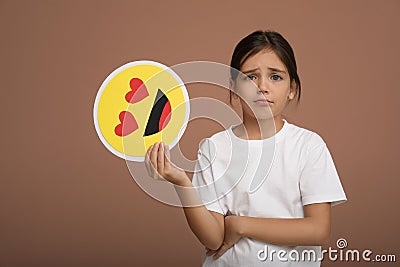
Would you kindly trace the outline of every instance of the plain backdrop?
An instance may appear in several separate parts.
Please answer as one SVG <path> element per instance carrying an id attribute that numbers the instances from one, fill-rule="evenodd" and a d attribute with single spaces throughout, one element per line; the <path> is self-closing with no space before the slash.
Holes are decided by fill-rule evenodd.
<path id="1" fill-rule="evenodd" d="M 0 0 L 0 103 L 1 133 L 0 204 L 0 267 L 51 266 L 65 267 L 142 266 L 200 266 L 202 247 L 187 226 L 182 209 L 160 203 L 142 191 L 131 177 L 124 161 L 107 151 L 96 135 L 92 113 L 95 96 L 103 80 L 116 68 L 128 62 L 145 59 L 157 61 L 169 66 L 193 60 L 205 60 L 228 64 L 236 42 L 254 30 L 275 30 L 283 34 L 294 48 L 303 89 L 301 104 L 291 106 L 285 113 L 288 121 L 316 132 L 323 137 L 332 155 L 349 201 L 333 208 L 331 241 L 324 246 L 335 248 L 337 238 L 346 238 L 349 249 L 370 249 L 376 254 L 395 254 L 400 261 L 399 164 L 399 113 L 400 85 L 399 50 L 400 0 L 277 1 L 126 1 L 52 0 L 22 1 Z M 190 122 L 179 146 L 188 158 L 195 158 L 199 140 L 219 130 L 218 125 L 205 119 Z M 228 101 L 227 91 L 205 84 L 187 85 L 190 97 L 206 96 Z M 366 266 L 364 262 L 356 263 L 324 260 L 322 266 Z M 368 266 L 398 266 L 394 263 L 369 263 Z"/>

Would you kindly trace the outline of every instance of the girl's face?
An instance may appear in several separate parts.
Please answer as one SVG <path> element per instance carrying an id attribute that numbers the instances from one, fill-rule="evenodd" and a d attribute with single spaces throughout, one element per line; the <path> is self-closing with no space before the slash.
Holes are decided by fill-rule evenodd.
<path id="1" fill-rule="evenodd" d="M 241 68 L 243 74 L 239 74 L 233 88 L 236 94 L 235 99 L 239 95 L 243 111 L 243 115 L 253 117 L 257 119 L 267 119 L 273 117 L 279 116 L 287 105 L 288 101 L 294 99 L 296 85 L 293 81 L 291 85 L 289 74 L 286 67 L 276 54 L 271 50 L 263 50 L 249 58 L 244 62 Z M 271 112 L 267 109 L 270 108 Z"/>

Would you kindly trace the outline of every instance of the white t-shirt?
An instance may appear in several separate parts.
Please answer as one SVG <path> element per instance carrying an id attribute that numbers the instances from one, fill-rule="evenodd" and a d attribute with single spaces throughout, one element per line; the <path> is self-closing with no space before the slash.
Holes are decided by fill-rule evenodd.
<path id="1" fill-rule="evenodd" d="M 237 137 L 233 132 L 231 127 L 208 138 L 201 144 L 192 183 L 196 186 L 200 196 L 207 209 L 225 215 L 229 212 L 235 215 L 268 218 L 304 218 L 303 205 L 318 203 L 329 202 L 333 205 L 346 201 L 346 196 L 343 189 L 330 153 L 323 139 L 316 133 L 290 123 L 284 119 L 284 127 L 270 138 L 259 140 L 247 140 Z M 212 256 L 203 256 L 203 266 L 294 266 L 298 267 L 302 266 L 313 267 L 320 266 L 321 246 L 279 246 L 270 244 L 250 238 L 241 238 L 238 242 L 217 260 L 213 260 Z M 309 254 L 313 260 L 308 260 Z"/>

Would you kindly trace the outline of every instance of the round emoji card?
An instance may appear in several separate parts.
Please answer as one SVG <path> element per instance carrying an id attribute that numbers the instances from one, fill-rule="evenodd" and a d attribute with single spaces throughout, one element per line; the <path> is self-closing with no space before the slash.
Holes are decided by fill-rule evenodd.
<path id="1" fill-rule="evenodd" d="M 148 148 L 156 142 L 163 142 L 171 148 L 177 144 L 184 132 L 189 118 L 190 110 L 188 93 L 184 84 L 178 75 L 172 70 L 163 64 L 152 61 L 135 61 L 126 64 L 113 71 L 103 82 L 96 96 L 94 107 L 94 124 L 99 138 L 109 151 L 122 158 L 131 161 L 144 161 L 144 157 Z"/>

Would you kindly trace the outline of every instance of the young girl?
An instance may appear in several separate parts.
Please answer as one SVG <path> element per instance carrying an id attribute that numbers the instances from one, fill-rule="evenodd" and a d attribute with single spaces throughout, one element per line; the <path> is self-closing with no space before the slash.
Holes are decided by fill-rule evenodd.
<path id="1" fill-rule="evenodd" d="M 331 155 L 323 139 L 316 133 L 290 123 L 281 116 L 287 104 L 296 97 L 300 99 L 301 87 L 293 51 L 290 45 L 279 33 L 270 31 L 257 31 L 247 36 L 239 42 L 234 51 L 231 62 L 231 97 L 240 100 L 243 113 L 243 123 L 233 126 L 206 139 L 200 146 L 196 168 L 192 182 L 185 172 L 172 165 L 168 159 L 170 150 L 162 143 L 151 146 L 147 152 L 145 163 L 150 176 L 159 176 L 176 185 L 177 191 L 184 207 L 185 216 L 191 229 L 205 247 L 203 266 L 319 266 L 322 257 L 320 245 L 327 241 L 330 233 L 331 215 L 331 206 L 347 200 L 341 184 Z M 187 205 L 201 201 L 201 205 Z"/>

